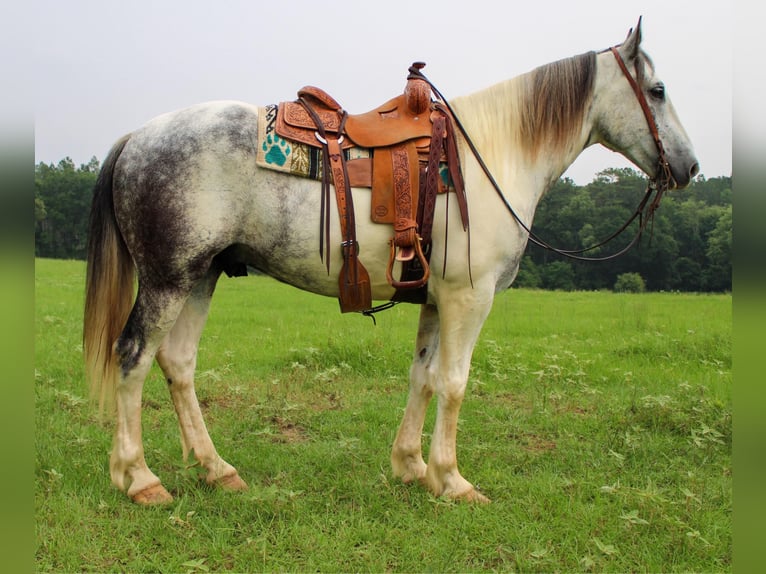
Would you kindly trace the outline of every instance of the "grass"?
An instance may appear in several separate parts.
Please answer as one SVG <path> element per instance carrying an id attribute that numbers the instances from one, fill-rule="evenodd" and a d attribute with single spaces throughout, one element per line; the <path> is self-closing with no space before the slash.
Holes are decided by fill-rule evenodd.
<path id="1" fill-rule="evenodd" d="M 198 359 L 198 394 L 215 444 L 252 488 L 234 495 L 201 484 L 198 469 L 182 461 L 176 419 L 160 371 L 153 369 L 144 390 L 144 440 L 148 463 L 176 498 L 171 507 L 140 509 L 110 485 L 107 471 L 112 427 L 96 418 L 87 401 L 80 346 L 84 271 L 82 262 L 36 260 L 35 295 L 36 496 L 37 570 L 50 572 L 387 571 L 456 571 L 731 572 L 731 295 L 570 293 L 515 290 L 499 295 L 479 342 L 459 425 L 458 455 L 462 473 L 494 501 L 489 506 L 473 506 L 436 498 L 419 486 L 404 485 L 390 476 L 389 453 L 406 399 L 407 375 L 417 322 L 417 307 L 403 304 L 379 316 L 376 328 L 367 317 L 340 315 L 336 301 L 300 292 L 261 276 L 220 281 Z M 434 414 L 431 408 L 426 425 L 425 450 Z"/>

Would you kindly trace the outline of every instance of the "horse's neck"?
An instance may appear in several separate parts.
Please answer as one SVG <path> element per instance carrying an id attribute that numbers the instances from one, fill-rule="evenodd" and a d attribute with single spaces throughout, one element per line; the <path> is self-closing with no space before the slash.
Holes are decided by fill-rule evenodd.
<path id="1" fill-rule="evenodd" d="M 531 74 L 527 74 L 500 83 L 468 96 L 456 98 L 452 104 L 456 114 L 506 196 L 518 210 L 532 216 L 540 199 L 550 185 L 557 180 L 588 144 L 589 118 L 583 117 L 581 127 L 573 132 L 565 141 L 544 142 L 532 151 L 527 137 L 523 135 L 522 124 L 525 120 L 519 111 L 527 109 L 525 98 L 538 96 L 524 88 Z M 486 181 L 486 177 L 481 174 L 480 178 Z M 466 156 L 472 153 L 466 149 Z"/>

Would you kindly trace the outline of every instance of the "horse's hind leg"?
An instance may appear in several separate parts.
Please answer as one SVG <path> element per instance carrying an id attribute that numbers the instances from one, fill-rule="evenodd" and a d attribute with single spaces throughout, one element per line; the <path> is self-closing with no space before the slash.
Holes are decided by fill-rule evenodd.
<path id="1" fill-rule="evenodd" d="M 414 356 L 410 371 L 410 384 L 408 402 L 391 452 L 391 462 L 394 476 L 400 477 L 405 483 L 425 479 L 427 467 L 422 457 L 422 431 L 428 405 L 434 391 L 435 378 L 438 366 L 439 336 L 439 318 L 437 308 L 432 305 L 422 305 L 420 314 L 419 325 Z"/>
<path id="2" fill-rule="evenodd" d="M 143 504 L 158 504 L 172 501 L 172 497 L 162 485 L 160 480 L 148 467 L 145 461 L 141 427 L 141 400 L 143 385 L 161 341 L 173 325 L 186 299 L 186 293 L 152 289 L 140 285 L 136 300 L 126 325 L 115 346 L 120 366 L 120 376 L 115 390 L 116 410 L 116 425 L 110 464 L 110 473 L 112 481 L 118 488 L 124 491 L 136 502 Z"/>
<path id="3" fill-rule="evenodd" d="M 208 275 L 195 286 L 172 329 L 164 339 L 157 354 L 157 360 L 165 375 L 180 426 L 183 454 L 185 461 L 190 452 L 208 472 L 206 479 L 209 484 L 218 484 L 228 489 L 237 490 L 247 489 L 247 485 L 238 475 L 237 470 L 219 456 L 208 433 L 197 398 L 194 386 L 194 376 L 199 341 L 208 313 L 211 299 L 219 273 L 212 269 Z"/>

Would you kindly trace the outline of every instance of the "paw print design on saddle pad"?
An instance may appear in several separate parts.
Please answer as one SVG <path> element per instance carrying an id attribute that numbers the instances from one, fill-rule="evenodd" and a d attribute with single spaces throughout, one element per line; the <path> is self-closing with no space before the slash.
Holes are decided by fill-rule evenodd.
<path id="1" fill-rule="evenodd" d="M 265 159 L 268 164 L 274 164 L 281 167 L 285 165 L 289 156 L 291 153 L 291 149 L 288 141 L 275 134 L 269 134 L 265 139 L 262 145 L 262 148 L 265 153 Z"/>

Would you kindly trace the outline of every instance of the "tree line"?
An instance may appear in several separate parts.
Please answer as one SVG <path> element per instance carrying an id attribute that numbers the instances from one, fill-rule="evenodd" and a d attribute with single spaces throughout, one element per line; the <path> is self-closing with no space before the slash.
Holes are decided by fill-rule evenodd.
<path id="1" fill-rule="evenodd" d="M 731 177 L 717 177 L 709 179 L 699 175 L 687 190 L 666 193 L 658 210 L 639 243 L 622 256 L 608 262 L 583 262 L 570 260 L 530 243 L 525 252 L 515 286 L 520 287 L 566 290 L 589 290 L 610 289 L 625 290 L 730 291 L 732 283 L 732 206 Z M 621 227 L 631 216 L 643 197 L 647 186 L 647 179 L 634 169 L 605 169 L 589 184 L 579 187 L 571 179 L 563 178 L 556 182 L 540 202 L 533 223 L 533 232 L 550 245 L 569 250 L 583 249 L 599 242 Z M 68 157 L 55 164 L 38 163 L 35 167 L 35 256 L 51 258 L 84 259 L 86 254 L 88 218 L 92 194 L 99 168 L 96 157 L 78 167 Z M 588 256 L 601 257 L 619 250 L 634 236 L 638 225 L 636 220 L 621 236 L 608 244 L 589 252 Z"/>
<path id="2" fill-rule="evenodd" d="M 613 289 L 617 285 L 634 285 L 630 290 L 670 291 L 730 291 L 732 284 L 732 204 L 731 177 L 719 177 L 708 179 L 700 176 L 685 190 L 667 192 L 637 245 L 621 256 L 608 262 L 584 262 L 571 260 L 532 244 L 527 247 L 515 286 L 538 287 L 546 289 L 579 290 Z M 648 182 L 645 176 L 630 168 L 604 170 L 587 186 L 578 186 L 566 178 L 558 180 L 540 202 L 533 224 L 534 233 L 551 245 L 569 250 L 583 249 L 599 243 L 616 231 L 630 218 L 644 196 Z M 640 223 L 636 220 L 620 237 L 586 254 L 592 257 L 602 257 L 618 251 L 634 237 Z M 639 284 L 623 281 L 627 278 L 641 279 Z"/>
<path id="3" fill-rule="evenodd" d="M 35 166 L 35 257 L 41 257 L 63 259 L 86 259 L 87 227 L 92 196 L 99 168 L 99 161 L 94 157 L 87 163 L 77 167 L 70 158 L 63 159 L 57 165 L 40 163 Z"/>

